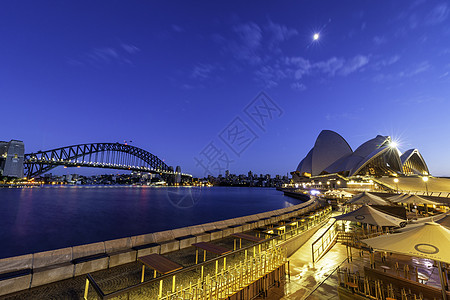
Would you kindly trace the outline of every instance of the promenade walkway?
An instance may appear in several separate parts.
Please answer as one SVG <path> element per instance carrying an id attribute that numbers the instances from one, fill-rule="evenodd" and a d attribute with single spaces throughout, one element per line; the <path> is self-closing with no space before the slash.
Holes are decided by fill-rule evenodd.
<path id="1" fill-rule="evenodd" d="M 352 260 L 347 263 L 347 251 L 346 246 L 340 243 L 336 243 L 333 248 L 329 251 L 316 263 L 312 263 L 311 245 L 325 230 L 329 224 L 327 224 L 314 234 L 309 241 L 300 248 L 289 258 L 291 279 L 287 279 L 278 287 L 271 288 L 266 299 L 273 300 L 277 299 L 292 300 L 298 300 L 309 299 L 307 300 L 339 299 L 338 292 L 339 283 L 337 273 L 337 268 L 348 269 L 352 272 L 358 271 L 360 274 L 364 274 L 364 267 L 370 267 L 370 258 L 366 251 L 361 257 L 357 249 L 352 248 Z M 376 270 L 384 270 L 380 266 L 388 267 L 385 272 L 390 274 L 415 280 L 415 274 L 413 270 L 417 269 L 419 273 L 427 279 L 424 283 L 425 285 L 440 288 L 440 282 L 437 267 L 433 265 L 434 261 L 427 259 L 420 259 L 404 255 L 392 254 L 387 256 L 386 261 L 382 261 L 380 253 L 376 253 L 375 258 Z M 409 265 L 410 272 L 406 275 L 403 270 L 404 265 Z M 400 267 L 400 271 L 395 271 L 395 266 L 396 262 Z M 256 299 L 264 299 L 260 297 Z"/>
<path id="2" fill-rule="evenodd" d="M 312 253 L 311 248 L 314 241 L 324 233 L 333 220 L 331 220 L 320 229 L 300 248 L 289 258 L 290 264 L 290 272 L 291 278 L 279 287 L 275 287 L 269 290 L 268 300 L 283 299 L 305 299 L 310 296 L 308 299 L 338 299 L 337 288 L 338 284 L 337 277 L 330 277 L 334 271 L 346 258 L 346 247 L 338 243 L 316 263 L 312 264 Z"/>

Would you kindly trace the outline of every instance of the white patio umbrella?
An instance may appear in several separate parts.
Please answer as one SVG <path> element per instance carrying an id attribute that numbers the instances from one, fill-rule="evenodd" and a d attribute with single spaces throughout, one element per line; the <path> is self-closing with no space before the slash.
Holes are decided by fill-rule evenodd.
<path id="1" fill-rule="evenodd" d="M 399 232 L 402 232 L 410 230 L 422 225 L 427 222 L 435 222 L 444 226 L 448 229 L 450 229 L 450 213 L 444 213 L 446 214 L 442 214 L 428 217 L 420 218 L 416 220 L 413 220 L 404 227 L 400 229 L 396 230 Z"/>
<path id="2" fill-rule="evenodd" d="M 450 244 L 450 230 L 439 224 L 434 222 L 427 222 L 422 225 L 400 233 L 385 235 L 363 240 L 362 241 L 374 249 L 387 252 L 392 252 L 417 257 L 432 259 L 439 262 L 439 270 L 443 295 L 443 299 L 447 299 L 445 290 L 444 289 L 444 280 L 442 276 L 442 269 L 441 262 L 450 263 L 450 251 L 448 251 Z"/>
<path id="3" fill-rule="evenodd" d="M 447 227 L 447 229 L 450 229 L 450 215 L 448 214 L 445 215 L 445 216 L 436 220 L 435 222 L 443 226 Z"/>
<path id="4" fill-rule="evenodd" d="M 409 195 L 404 193 L 403 193 L 401 194 L 400 194 L 393 196 L 387 198 L 387 200 L 394 202 L 397 202 L 395 201 L 402 199 L 400 198 L 406 197 Z"/>
<path id="5" fill-rule="evenodd" d="M 363 192 L 354 196 L 354 197 L 347 201 L 347 204 L 360 204 L 379 205 L 391 205 L 380 197 L 379 197 L 368 192 Z"/>
<path id="6" fill-rule="evenodd" d="M 431 201 L 416 195 L 410 195 L 403 197 L 393 201 L 396 203 L 413 204 L 417 205 L 418 204 L 426 204 L 433 205 L 437 204 L 437 202 Z"/>
<path id="7" fill-rule="evenodd" d="M 334 217 L 335 219 L 340 220 L 344 220 L 358 222 L 378 226 L 401 227 L 405 221 L 405 220 L 398 218 L 382 212 L 371 207 L 366 204 L 358 209 L 349 213 Z"/>

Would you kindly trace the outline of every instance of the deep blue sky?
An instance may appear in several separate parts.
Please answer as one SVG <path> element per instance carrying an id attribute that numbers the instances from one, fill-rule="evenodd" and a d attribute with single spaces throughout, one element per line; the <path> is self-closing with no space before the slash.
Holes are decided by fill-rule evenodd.
<path id="1" fill-rule="evenodd" d="M 19 139 L 24 141 L 28 152 L 81 143 L 132 140 L 131 144 L 148 150 L 172 165 L 181 165 L 183 170 L 200 177 L 205 174 L 194 158 L 206 163 L 205 152 L 210 154 L 209 168 L 216 174 L 225 154 L 231 162 L 228 167 L 232 173 L 245 173 L 249 170 L 259 173 L 284 174 L 295 169 L 298 163 L 307 153 L 321 129 L 331 129 L 341 134 L 353 148 L 378 134 L 389 135 L 400 140 L 400 151 L 415 147 L 421 151 L 433 175 L 450 175 L 450 124 L 449 120 L 450 64 L 450 5 L 446 0 L 434 1 L 98 1 L 0 1 L 0 92 L 2 140 Z M 261 128 L 244 110 L 261 91 L 265 91 L 279 110 L 273 110 Z M 247 132 L 245 137 L 232 136 L 227 129 Z M 233 152 L 223 141 L 224 136 L 235 147 Z M 320 40 L 312 42 L 314 32 L 320 32 Z M 221 150 L 213 158 L 212 145 Z"/>

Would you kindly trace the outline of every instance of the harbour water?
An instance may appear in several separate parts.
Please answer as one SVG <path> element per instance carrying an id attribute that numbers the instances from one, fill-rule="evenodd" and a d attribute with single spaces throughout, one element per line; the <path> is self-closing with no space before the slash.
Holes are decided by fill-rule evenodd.
<path id="1" fill-rule="evenodd" d="M 51 186 L 36 188 L 0 189 L 0 258 L 20 255 L 142 234 L 177 228 L 243 216 L 278 209 L 301 203 L 300 201 L 283 195 L 283 193 L 271 188 L 221 187 L 146 187 L 117 186 Z"/>

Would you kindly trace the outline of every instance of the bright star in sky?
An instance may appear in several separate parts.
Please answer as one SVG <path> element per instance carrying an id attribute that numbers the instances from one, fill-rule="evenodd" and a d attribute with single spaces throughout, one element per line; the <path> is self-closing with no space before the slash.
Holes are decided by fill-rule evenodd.
<path id="1" fill-rule="evenodd" d="M 319 33 L 315 33 L 313 36 L 313 40 L 316 41 L 319 39 Z"/>

